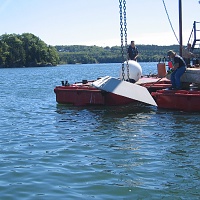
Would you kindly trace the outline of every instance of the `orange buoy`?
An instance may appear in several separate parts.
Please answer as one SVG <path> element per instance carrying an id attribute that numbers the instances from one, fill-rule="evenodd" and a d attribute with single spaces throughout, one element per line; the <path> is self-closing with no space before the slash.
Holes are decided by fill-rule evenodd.
<path id="1" fill-rule="evenodd" d="M 166 67 L 165 63 L 158 63 L 157 65 L 158 77 L 161 78 L 165 77 L 167 73 L 166 71 Z"/>

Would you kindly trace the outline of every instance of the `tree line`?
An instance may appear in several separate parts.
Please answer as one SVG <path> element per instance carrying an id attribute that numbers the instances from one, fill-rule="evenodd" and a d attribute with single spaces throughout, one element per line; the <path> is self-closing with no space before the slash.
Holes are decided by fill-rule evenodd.
<path id="1" fill-rule="evenodd" d="M 55 66 L 59 64 L 73 64 L 80 63 L 84 64 L 93 63 L 119 63 L 126 59 L 126 49 L 124 46 L 124 56 L 122 56 L 122 50 L 120 46 L 104 47 L 95 46 L 77 45 L 62 45 L 52 46 L 48 45 L 38 37 L 30 33 L 24 33 L 20 35 L 18 34 L 4 34 L 0 36 L 0 67 L 8 68 L 13 67 L 24 67 L 47 66 Z M 139 52 L 138 62 L 156 62 L 165 57 L 168 50 L 173 50 L 177 53 L 179 49 L 178 45 L 165 46 L 149 45 L 137 45 Z"/>
<path id="2" fill-rule="evenodd" d="M 56 49 L 52 46 L 46 44 L 38 37 L 30 33 L 25 33 L 21 35 L 17 34 L 4 34 L 0 36 L 0 67 L 8 68 L 9 67 L 31 67 L 36 66 L 57 65 L 59 62 L 59 57 Z"/>
<path id="3" fill-rule="evenodd" d="M 121 46 L 106 47 L 90 46 L 78 45 L 64 46 L 60 45 L 62 46 L 55 46 L 58 52 L 61 64 L 66 64 L 64 63 L 70 64 L 81 63 L 85 64 L 86 63 L 119 63 L 126 59 L 126 48 L 123 49 L 124 55 L 122 58 L 122 51 Z M 162 59 L 167 56 L 166 55 L 168 50 L 173 50 L 176 52 L 180 51 L 179 50 L 179 46 L 177 45 L 166 46 L 148 45 L 137 45 L 139 52 L 138 62 L 156 62 Z"/>

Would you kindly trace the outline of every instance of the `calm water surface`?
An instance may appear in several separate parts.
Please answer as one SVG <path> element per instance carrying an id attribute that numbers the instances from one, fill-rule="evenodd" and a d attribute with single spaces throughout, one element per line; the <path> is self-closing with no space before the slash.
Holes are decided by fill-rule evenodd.
<path id="1" fill-rule="evenodd" d="M 67 80 L 71 83 L 85 79 L 92 80 L 107 75 L 118 77 L 120 64 L 98 64 L 94 65 L 65 65 L 57 67 L 33 68 L 0 69 L 0 111 L 1 115 L 0 126 L 0 199 L 10 200 L 15 199 L 95 199 L 131 199 L 186 199 L 200 199 L 200 113 L 188 113 L 177 111 L 162 110 L 151 106 L 93 107 L 78 107 L 58 105 L 55 100 L 54 87 L 61 84 L 61 80 Z M 143 74 L 156 73 L 156 63 L 141 63 Z"/>

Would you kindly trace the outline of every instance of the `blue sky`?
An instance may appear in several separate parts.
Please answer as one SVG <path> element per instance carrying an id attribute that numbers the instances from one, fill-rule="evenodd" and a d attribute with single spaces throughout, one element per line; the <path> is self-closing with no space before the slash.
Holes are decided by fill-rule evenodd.
<path id="1" fill-rule="evenodd" d="M 120 45 L 119 2 L 118 0 L 0 0 L 0 35 L 5 33 L 9 34 L 13 33 L 20 34 L 27 32 L 36 35 L 46 43 L 50 45 L 86 45 L 109 46 Z M 165 45 L 178 44 L 169 24 L 162 0 L 126 0 L 127 4 L 127 17 L 128 39 L 128 44 L 131 40 L 135 40 L 136 44 L 148 44 Z M 198 0 L 182 0 L 183 18 L 183 44 L 186 44 L 193 26 L 193 21 L 200 21 L 200 5 Z M 165 2 L 170 18 L 177 36 L 179 37 L 178 28 L 178 0 L 165 0 Z"/>

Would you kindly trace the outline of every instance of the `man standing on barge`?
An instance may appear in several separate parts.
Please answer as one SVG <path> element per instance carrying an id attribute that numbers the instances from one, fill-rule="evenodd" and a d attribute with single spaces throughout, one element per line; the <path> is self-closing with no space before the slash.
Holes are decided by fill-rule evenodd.
<path id="1" fill-rule="evenodd" d="M 138 54 L 138 50 L 136 46 L 135 47 L 135 42 L 133 41 L 131 41 L 131 43 L 129 47 L 128 48 L 128 52 L 127 50 L 128 56 L 128 60 L 132 60 L 137 61 Z"/>
<path id="2" fill-rule="evenodd" d="M 188 68 L 189 67 L 191 66 L 191 58 L 194 58 L 196 56 L 192 53 L 191 49 L 191 45 L 192 44 L 188 43 L 186 48 L 183 48 L 182 50 L 182 54 L 184 55 L 182 55 L 185 62 Z"/>

